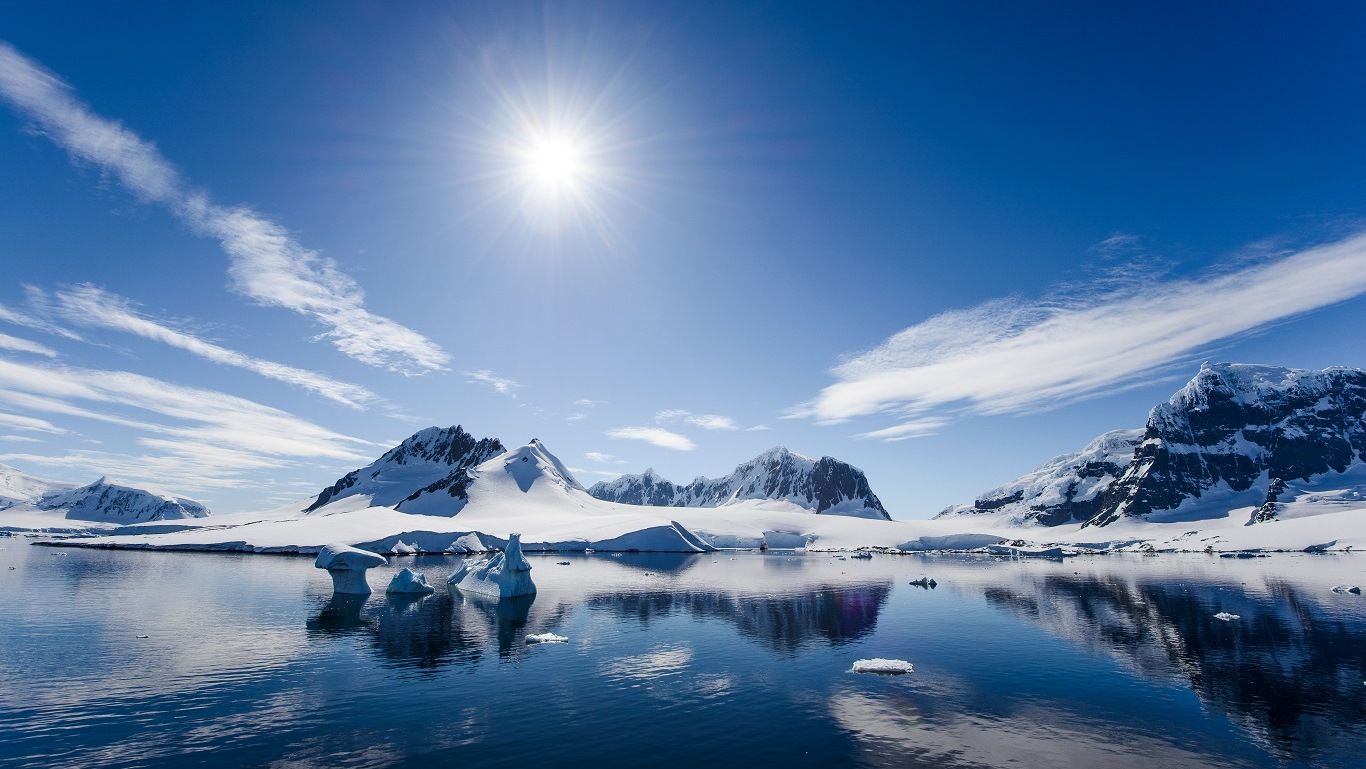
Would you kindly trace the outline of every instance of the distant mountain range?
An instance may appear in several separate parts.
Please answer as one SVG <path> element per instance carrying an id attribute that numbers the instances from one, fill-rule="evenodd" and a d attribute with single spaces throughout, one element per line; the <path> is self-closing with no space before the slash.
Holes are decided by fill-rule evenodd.
<path id="1" fill-rule="evenodd" d="M 0 464 L 0 510 L 25 509 L 56 513 L 67 520 L 126 524 L 207 517 L 210 513 L 205 506 L 193 500 L 152 490 L 119 484 L 104 478 L 83 486 L 40 479 Z"/>
<path id="2" fill-rule="evenodd" d="M 610 481 L 599 482 L 589 489 L 590 495 L 603 500 L 627 504 L 669 507 L 714 507 L 741 500 L 775 500 L 787 502 L 819 514 L 890 520 L 890 516 L 871 489 L 863 471 L 829 456 L 816 459 L 801 456 L 781 447 L 776 447 L 737 467 L 731 474 L 715 479 L 700 477 L 687 484 L 675 484 L 661 477 L 651 469 L 637 475 L 625 475 Z"/>
<path id="3" fill-rule="evenodd" d="M 1255 507 L 1245 523 L 1251 525 L 1275 521 L 1290 502 L 1334 491 L 1359 502 L 1366 487 L 1366 370 L 1351 368 L 1308 370 L 1241 364 L 1205 365 L 1185 387 L 1150 412 L 1145 428 L 1106 433 L 1078 452 L 1057 457 L 1034 471 L 982 495 L 974 503 L 947 508 L 936 517 L 998 516 L 1012 523 L 1048 526 L 1080 522 L 1087 527 L 1104 527 L 1126 519 L 1161 521 L 1210 517 L 1243 507 Z"/>

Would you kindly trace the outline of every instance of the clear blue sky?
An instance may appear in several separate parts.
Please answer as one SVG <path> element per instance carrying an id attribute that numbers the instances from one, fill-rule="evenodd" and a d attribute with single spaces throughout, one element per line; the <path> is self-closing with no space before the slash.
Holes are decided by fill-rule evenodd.
<path id="1" fill-rule="evenodd" d="M 1126 7 L 956 3 L 843 6 L 793 3 L 389 3 L 205 4 L 48 2 L 7 10 L 0 66 L 0 461 L 43 476 L 86 482 L 103 473 L 196 497 L 223 511 L 269 507 L 305 495 L 424 425 L 458 423 L 513 446 L 538 436 L 587 482 L 650 466 L 679 481 L 719 473 L 775 444 L 861 466 L 895 517 L 921 517 L 990 488 L 1110 428 L 1135 426 L 1206 358 L 1297 366 L 1366 365 L 1366 246 L 1366 71 L 1359 64 L 1366 9 L 1357 4 L 1136 4 Z"/>

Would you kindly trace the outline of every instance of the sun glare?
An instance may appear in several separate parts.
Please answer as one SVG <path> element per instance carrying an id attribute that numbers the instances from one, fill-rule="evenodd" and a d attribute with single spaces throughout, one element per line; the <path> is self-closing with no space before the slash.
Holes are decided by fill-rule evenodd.
<path id="1" fill-rule="evenodd" d="M 533 183 L 537 185 L 542 191 L 554 193 L 563 191 L 579 182 L 586 171 L 583 152 L 575 143 L 563 137 L 551 137 L 540 138 L 531 144 L 525 155 L 525 170 Z"/>

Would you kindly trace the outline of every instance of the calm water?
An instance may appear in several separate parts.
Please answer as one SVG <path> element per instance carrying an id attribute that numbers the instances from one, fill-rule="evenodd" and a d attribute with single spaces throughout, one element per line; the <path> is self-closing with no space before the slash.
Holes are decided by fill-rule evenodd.
<path id="1" fill-rule="evenodd" d="M 532 557 L 540 592 L 533 600 L 490 604 L 441 591 L 421 600 L 338 600 L 308 558 L 56 550 L 3 538 L 0 549 L 0 766 L 236 767 L 543 766 L 782 766 L 1360 767 L 1366 754 L 1366 598 L 1328 592 L 1333 583 L 1366 581 L 1366 556 L 1289 556 L 1243 561 L 1174 556 L 1015 563 L 952 557 L 877 557 L 870 561 L 772 554 Z M 881 656 L 912 660 L 914 675 L 888 677 L 848 673 L 854 659 Z M 455 558 L 390 559 L 443 579 Z M 566 634 L 569 644 L 525 645 L 526 633 Z M 939 579 L 934 591 L 907 584 L 923 572 Z M 382 590 L 394 568 L 372 570 L 370 582 Z M 1220 610 L 1242 615 L 1232 624 L 1212 618 Z"/>

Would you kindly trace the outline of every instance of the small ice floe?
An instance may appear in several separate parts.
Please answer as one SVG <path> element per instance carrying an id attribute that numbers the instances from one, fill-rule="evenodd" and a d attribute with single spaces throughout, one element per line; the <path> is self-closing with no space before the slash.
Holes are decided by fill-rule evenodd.
<path id="1" fill-rule="evenodd" d="M 136 636 L 137 639 L 147 639 L 150 637 L 147 635 L 143 635 L 141 634 Z"/>
<path id="2" fill-rule="evenodd" d="M 1226 612 L 1220 612 L 1214 615 L 1215 618 L 1226 622 L 1232 621 L 1240 619 L 1240 615 L 1238 615 Z"/>
<path id="3" fill-rule="evenodd" d="M 530 634 L 526 636 L 526 644 L 555 643 L 567 643 L 569 639 L 565 636 L 558 635 L 551 632 L 537 634 Z"/>
<path id="4" fill-rule="evenodd" d="M 1332 591 L 1336 593 L 1349 593 L 1357 595 L 1361 595 L 1362 591 L 1361 587 L 1354 585 L 1342 585 L 1333 586 Z"/>
<path id="5" fill-rule="evenodd" d="M 925 576 L 918 578 L 909 582 L 910 585 L 924 588 L 933 588 L 937 586 L 937 581 L 932 578 Z"/>
<path id="6" fill-rule="evenodd" d="M 558 561 L 557 560 L 556 565 L 567 566 L 567 565 L 571 565 L 571 561 Z"/>
<path id="7" fill-rule="evenodd" d="M 904 660 L 894 659 L 873 658 L 856 660 L 853 664 L 852 672 L 859 673 L 871 673 L 891 675 L 897 675 L 911 673 L 914 669 L 912 664 Z"/>
<path id="8" fill-rule="evenodd" d="M 858 559 L 862 559 L 869 560 L 873 558 L 873 553 L 866 551 L 856 551 L 850 555 L 851 558 Z"/>
<path id="9" fill-rule="evenodd" d="M 402 568 L 391 580 L 386 590 L 387 594 L 429 594 L 435 592 L 435 588 L 428 584 L 425 574 L 413 572 L 410 568 Z"/>

